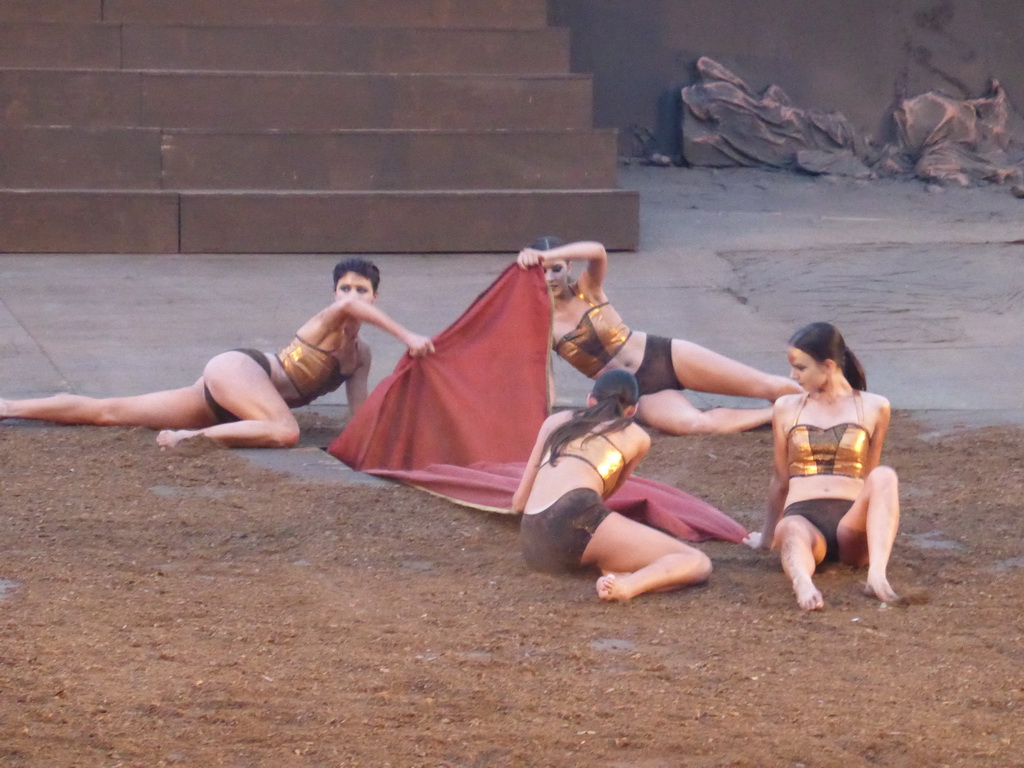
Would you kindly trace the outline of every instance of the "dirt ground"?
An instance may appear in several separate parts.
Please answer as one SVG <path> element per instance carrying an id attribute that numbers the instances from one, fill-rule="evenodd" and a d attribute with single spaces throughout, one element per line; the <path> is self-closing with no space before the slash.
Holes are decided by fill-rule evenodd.
<path id="1" fill-rule="evenodd" d="M 595 599 L 592 576 L 558 578 L 528 573 L 519 557 L 516 519 L 465 509 L 408 488 L 341 485 L 262 470 L 237 453 L 204 444 L 166 453 L 146 430 L 0 424 L 3 544 L 0 579 L 0 764 L 7 766 L 432 766 L 484 768 L 502 766 L 1003 766 L 1024 764 L 1021 712 L 1024 707 L 1024 552 L 1019 531 L 1024 430 L 1002 427 L 940 434 L 897 413 L 884 458 L 900 472 L 904 517 L 889 575 L 904 604 L 885 607 L 858 592 L 862 572 L 835 566 L 818 579 L 828 606 L 812 616 L 799 612 L 775 556 L 724 543 L 701 544 L 717 567 L 708 586 L 611 605 Z M 756 528 L 768 477 L 770 433 L 657 439 L 639 474 L 686 488 Z"/>

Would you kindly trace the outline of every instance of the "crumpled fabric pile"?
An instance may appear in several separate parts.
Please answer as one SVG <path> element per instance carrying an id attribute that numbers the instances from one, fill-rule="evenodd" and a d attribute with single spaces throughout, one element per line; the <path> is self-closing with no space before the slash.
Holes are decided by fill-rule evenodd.
<path id="1" fill-rule="evenodd" d="M 841 113 L 797 107 L 781 87 L 774 84 L 757 94 L 730 69 L 705 56 L 696 61 L 697 81 L 681 90 L 683 158 L 688 165 L 711 167 L 766 167 L 868 179 L 883 176 L 913 176 L 929 182 L 965 186 L 975 183 L 1002 183 L 1021 179 L 1022 171 L 1009 155 L 1014 136 L 1011 127 L 1011 109 L 1002 85 L 993 79 L 987 92 L 979 98 L 963 100 L 933 91 L 899 101 L 892 115 L 897 135 L 896 142 L 877 147 L 870 137 L 857 130 Z"/>

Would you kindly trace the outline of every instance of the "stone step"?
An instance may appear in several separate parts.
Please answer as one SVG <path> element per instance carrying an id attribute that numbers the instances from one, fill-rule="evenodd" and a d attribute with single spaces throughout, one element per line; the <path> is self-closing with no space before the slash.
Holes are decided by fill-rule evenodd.
<path id="1" fill-rule="evenodd" d="M 121 65 L 122 32 L 121 27 L 91 23 L 55 23 L 8 21 L 0 21 L 0 68 L 105 69 L 119 69 Z"/>
<path id="2" fill-rule="evenodd" d="M 479 28 L 537 29 L 547 25 L 547 0 L 159 0 L 103 0 L 103 21 L 114 23 L 241 24 L 255 23 L 366 26 L 409 26 Z"/>
<path id="3" fill-rule="evenodd" d="M 260 26 L 220 27 L 0 22 L 0 68 L 179 70 L 275 72 L 386 72 L 390 73 L 531 74 L 569 73 L 569 41 L 566 29 L 501 30 L 349 28 L 306 26 Z"/>
<path id="4" fill-rule="evenodd" d="M 547 0 L 4 0 L 0 5 L 0 21 L 24 21 L 136 23 L 207 25 L 228 24 L 286 24 L 423 27 L 536 29 L 547 24 Z"/>
<path id="5" fill-rule="evenodd" d="M 77 192 L 0 190 L 0 220 L 5 224 L 0 229 L 0 253 L 179 253 L 179 195 L 169 192 L 81 191 Z"/>
<path id="6" fill-rule="evenodd" d="M 0 189 L 122 189 L 126 190 L 159 189 L 162 170 L 161 144 L 162 132 L 156 129 L 0 128 Z"/>
<path id="7" fill-rule="evenodd" d="M 0 252 L 35 253 L 362 253 L 513 252 L 543 233 L 556 233 L 568 239 L 592 237 L 615 249 L 635 250 L 638 240 L 639 200 L 635 191 L 609 190 L 370 192 L 284 192 L 270 193 L 47 191 L 0 191 Z"/>
<path id="8" fill-rule="evenodd" d="M 323 133 L 230 133 L 136 129 L 0 128 L 0 188 L 69 190 L 82 189 L 156 190 L 161 189 L 339 190 L 530 189 L 602 189 L 616 186 L 615 132 L 591 130 L 527 131 L 350 131 Z"/>
<path id="9" fill-rule="evenodd" d="M 35 69 L 0 69 L 0 126 L 148 127 L 235 130 L 436 129 L 494 129 L 527 130 L 592 127 L 592 98 L 590 77 L 571 75 L 531 76 L 402 74 L 196 73 L 61 71 Z"/>
<path id="10" fill-rule="evenodd" d="M 102 21 L 102 0 L 4 0 L 0 5 L 0 21 L 31 21 L 88 23 Z"/>
<path id="11" fill-rule="evenodd" d="M 601 239 L 614 249 L 634 249 L 638 244 L 639 202 L 637 193 L 615 189 L 615 134 L 592 129 L 592 78 L 570 74 L 567 32 L 547 27 L 547 0 L 0 0 L 0 252 L 130 253 L 513 252 L 542 233 Z"/>

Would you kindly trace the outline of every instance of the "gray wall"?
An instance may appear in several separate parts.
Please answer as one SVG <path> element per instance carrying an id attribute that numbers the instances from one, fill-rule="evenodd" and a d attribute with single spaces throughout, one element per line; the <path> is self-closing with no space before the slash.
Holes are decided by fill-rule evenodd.
<path id="1" fill-rule="evenodd" d="M 958 97 L 981 96 L 989 77 L 999 78 L 1017 109 L 1024 105 L 1024 0 L 549 0 L 550 23 L 573 29 L 572 70 L 595 75 L 595 119 L 598 126 L 620 128 L 622 149 L 629 147 L 629 125 L 655 127 L 658 95 L 667 88 L 692 81 L 691 63 L 702 54 L 721 61 L 757 91 L 772 83 L 781 86 L 799 107 L 840 111 L 859 128 L 882 140 L 887 137 L 888 119 L 895 97 L 937 89 Z"/>

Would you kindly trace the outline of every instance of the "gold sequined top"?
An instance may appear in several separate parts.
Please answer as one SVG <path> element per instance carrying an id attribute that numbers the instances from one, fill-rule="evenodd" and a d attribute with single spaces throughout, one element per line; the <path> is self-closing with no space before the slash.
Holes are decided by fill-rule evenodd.
<path id="1" fill-rule="evenodd" d="M 328 352 L 310 344 L 297 337 L 283 350 L 277 356 L 282 367 L 301 398 L 301 402 L 292 407 L 305 405 L 322 396 L 337 389 L 348 377 L 341 374 L 339 361 Z"/>
<path id="2" fill-rule="evenodd" d="M 630 337 L 632 332 L 608 302 L 595 304 L 586 299 L 574 285 L 578 297 L 589 303 L 590 307 L 573 330 L 566 334 L 554 344 L 555 352 L 587 377 L 593 378 L 611 361 Z"/>
<path id="3" fill-rule="evenodd" d="M 859 423 L 847 422 L 824 428 L 810 425 L 796 423 L 803 408 L 802 402 L 788 436 L 789 477 L 802 477 L 818 475 L 839 475 L 860 479 L 864 477 L 870 442 L 870 432 Z M 859 420 L 863 420 L 861 400 L 859 394 L 855 394 Z"/>
<path id="4" fill-rule="evenodd" d="M 562 448 L 556 460 L 564 458 L 572 458 L 581 460 L 588 464 L 600 475 L 604 482 L 604 491 L 603 496 L 607 496 L 615 488 L 621 473 L 625 465 L 625 458 L 621 451 L 604 435 L 587 435 L 569 443 Z M 550 455 L 541 464 L 551 463 Z"/>

